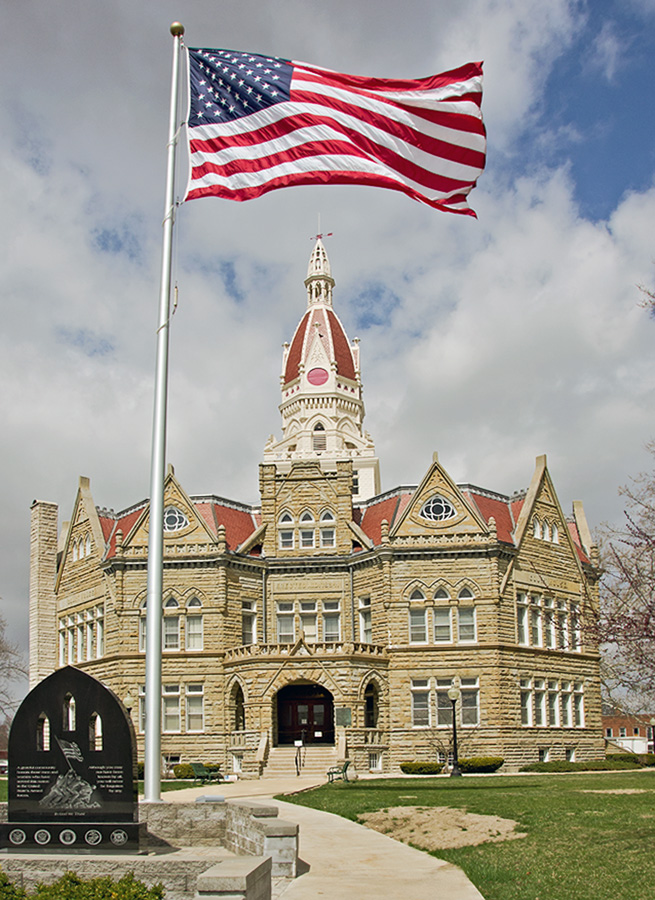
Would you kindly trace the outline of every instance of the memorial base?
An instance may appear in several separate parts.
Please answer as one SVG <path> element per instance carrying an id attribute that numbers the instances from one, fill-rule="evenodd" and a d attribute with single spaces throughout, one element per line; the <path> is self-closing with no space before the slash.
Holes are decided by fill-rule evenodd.
<path id="1" fill-rule="evenodd" d="M 63 821 L 57 822 L 18 822 L 0 823 L 0 848 L 14 852 L 27 851 L 32 852 L 36 851 L 57 852 L 68 851 L 74 853 L 87 852 L 138 852 L 140 844 L 140 837 L 146 825 L 136 823 L 86 822 L 79 823 Z"/>

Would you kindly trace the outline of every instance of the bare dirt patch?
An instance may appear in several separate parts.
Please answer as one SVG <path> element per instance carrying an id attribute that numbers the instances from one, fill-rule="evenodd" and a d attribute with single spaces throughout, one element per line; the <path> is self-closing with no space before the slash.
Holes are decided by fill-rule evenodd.
<path id="1" fill-rule="evenodd" d="M 368 827 L 398 840 L 426 850 L 435 850 L 453 848 L 525 837 L 526 835 L 515 831 L 516 822 L 495 816 L 468 813 L 464 810 L 444 807 L 408 807 L 402 806 L 359 815 L 359 820 Z"/>
<path id="2" fill-rule="evenodd" d="M 646 789 L 629 789 L 624 789 L 600 790 L 595 790 L 589 789 L 580 791 L 584 793 L 607 794 L 632 794 L 649 793 L 653 791 Z"/>

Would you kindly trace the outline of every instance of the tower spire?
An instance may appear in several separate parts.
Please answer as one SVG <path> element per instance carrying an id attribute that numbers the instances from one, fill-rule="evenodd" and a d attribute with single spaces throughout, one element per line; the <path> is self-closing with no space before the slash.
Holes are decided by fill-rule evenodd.
<path id="1" fill-rule="evenodd" d="M 307 290 L 307 308 L 319 303 L 332 307 L 332 293 L 335 283 L 331 275 L 331 269 L 326 250 L 319 234 L 309 260 L 307 275 L 304 283 Z"/>
<path id="2" fill-rule="evenodd" d="M 324 470 L 334 470 L 340 461 L 353 460 L 353 491 L 355 498 L 364 500 L 380 492 L 379 467 L 372 438 L 363 428 L 364 410 L 360 372 L 358 341 L 350 342 L 338 317 L 332 308 L 332 292 L 335 283 L 326 251 L 319 234 L 310 257 L 305 285 L 307 292 L 307 307 L 290 344 L 284 345 L 281 385 L 282 401 L 279 408 L 282 416 L 283 438 L 278 441 L 272 435 L 265 447 L 264 462 L 275 463 L 279 471 L 288 471 L 295 460 L 317 460 Z"/>

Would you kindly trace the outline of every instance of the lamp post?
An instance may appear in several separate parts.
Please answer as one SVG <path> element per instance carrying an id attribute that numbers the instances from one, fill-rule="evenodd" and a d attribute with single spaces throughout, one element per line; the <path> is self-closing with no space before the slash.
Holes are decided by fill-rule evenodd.
<path id="1" fill-rule="evenodd" d="M 456 703 L 460 696 L 460 690 L 453 686 L 448 691 L 448 696 L 452 704 L 453 743 L 453 765 L 451 773 L 451 777 L 460 777 L 462 773 L 459 767 L 458 760 L 457 735 L 456 718 Z"/>

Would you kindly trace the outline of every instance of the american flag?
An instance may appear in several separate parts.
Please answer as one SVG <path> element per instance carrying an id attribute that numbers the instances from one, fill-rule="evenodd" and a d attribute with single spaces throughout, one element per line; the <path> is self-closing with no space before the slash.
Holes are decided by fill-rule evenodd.
<path id="1" fill-rule="evenodd" d="M 76 742 L 70 742 L 57 738 L 57 741 L 66 759 L 73 759 L 77 761 L 83 762 L 84 760 L 79 747 Z"/>
<path id="2" fill-rule="evenodd" d="M 189 49 L 189 109 L 187 125 L 190 159 L 189 182 L 185 200 L 211 196 L 243 201 L 282 187 L 304 184 L 353 183 L 395 189 L 438 209 L 475 216 L 466 198 L 485 165 L 485 132 L 481 114 L 482 64 L 470 63 L 452 71 L 417 80 L 379 79 L 348 75 L 301 63 L 252 53 L 218 49 Z"/>

